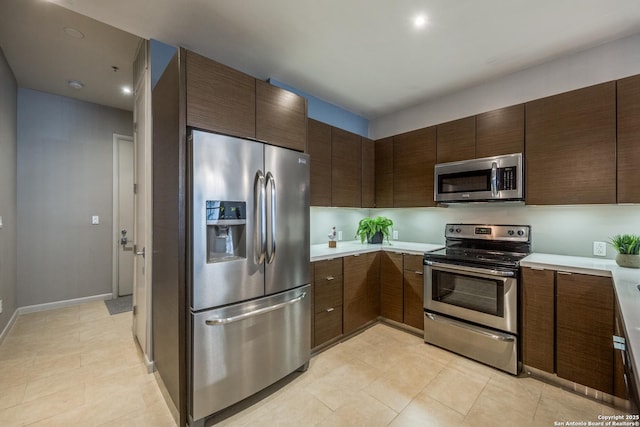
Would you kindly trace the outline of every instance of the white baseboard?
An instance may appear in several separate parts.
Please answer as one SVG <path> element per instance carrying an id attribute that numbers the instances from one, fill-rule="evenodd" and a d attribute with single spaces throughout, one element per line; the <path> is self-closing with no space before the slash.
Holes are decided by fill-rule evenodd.
<path id="1" fill-rule="evenodd" d="M 103 294 L 86 297 L 41 304 L 22 307 L 19 307 L 17 310 L 18 314 L 25 314 L 49 310 L 63 308 L 77 305 L 89 302 L 97 301 L 101 301 L 108 300 L 114 298 L 112 293 L 107 294 Z"/>
<path id="2" fill-rule="evenodd" d="M 0 334 L 0 343 L 1 345 L 3 341 L 8 334 L 16 320 L 19 313 L 18 314 L 18 309 L 16 309 L 13 314 L 6 326 L 2 331 Z"/>

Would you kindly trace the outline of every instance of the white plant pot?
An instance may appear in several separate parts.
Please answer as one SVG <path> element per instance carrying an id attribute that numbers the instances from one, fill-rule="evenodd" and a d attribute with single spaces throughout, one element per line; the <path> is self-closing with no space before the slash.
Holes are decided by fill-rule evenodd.
<path id="1" fill-rule="evenodd" d="M 617 264 L 622 267 L 633 268 L 640 268 L 640 255 L 626 254 L 617 254 L 616 259 Z"/>

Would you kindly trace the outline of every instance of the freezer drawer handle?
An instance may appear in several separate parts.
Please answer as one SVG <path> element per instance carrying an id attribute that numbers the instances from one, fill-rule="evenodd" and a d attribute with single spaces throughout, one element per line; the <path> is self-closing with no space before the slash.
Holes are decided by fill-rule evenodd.
<path id="1" fill-rule="evenodd" d="M 516 339 L 512 336 L 507 334 L 503 334 L 496 332 L 491 332 L 482 328 L 467 324 L 443 318 L 430 313 L 424 313 L 428 318 L 433 321 L 447 324 L 470 330 L 471 331 L 488 337 L 495 340 L 508 342 Z"/>
<path id="2" fill-rule="evenodd" d="M 206 324 L 211 326 L 228 324 L 243 320 L 263 314 L 278 310 L 286 306 L 294 304 L 302 300 L 306 297 L 306 292 L 303 292 L 302 294 L 288 301 L 283 302 L 272 306 L 266 307 L 249 312 L 239 315 L 227 318 L 221 318 L 209 319 L 205 321 Z"/>

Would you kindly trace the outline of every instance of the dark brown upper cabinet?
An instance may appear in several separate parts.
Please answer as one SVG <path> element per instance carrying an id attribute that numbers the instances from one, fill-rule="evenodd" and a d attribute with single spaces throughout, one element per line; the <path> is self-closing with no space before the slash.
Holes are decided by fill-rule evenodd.
<path id="1" fill-rule="evenodd" d="M 436 159 L 436 127 L 428 127 L 398 135 L 393 138 L 393 207 L 414 207 L 435 206 L 433 181 L 434 177 L 433 172 Z"/>
<path id="2" fill-rule="evenodd" d="M 286 90 L 263 81 L 256 80 L 256 99 L 255 112 L 256 122 L 255 127 L 257 139 L 274 145 L 299 151 L 306 151 L 306 136 L 307 102 L 305 98 Z"/>
<path id="3" fill-rule="evenodd" d="M 640 165 L 640 74 L 617 81 L 617 203 L 640 203 L 640 181 L 638 177 L 638 165 Z"/>
<path id="4" fill-rule="evenodd" d="M 481 158 L 516 153 L 524 153 L 524 131 L 525 125 L 524 104 L 520 104 L 483 113 L 476 116 L 476 137 L 475 158 Z"/>
<path id="5" fill-rule="evenodd" d="M 331 184 L 332 200 L 332 206 L 341 207 L 361 207 L 362 201 L 362 166 L 361 137 L 350 132 L 333 127 L 332 130 L 332 142 L 331 146 L 332 166 L 331 170 L 332 174 Z"/>
<path id="6" fill-rule="evenodd" d="M 367 138 L 361 137 L 362 151 L 362 207 L 371 208 L 375 207 L 375 142 Z"/>
<path id="7" fill-rule="evenodd" d="M 393 136 L 375 141 L 375 207 L 380 208 L 386 208 L 393 207 L 393 192 L 394 170 L 393 151 L 394 153 L 393 142 Z"/>
<path id="8" fill-rule="evenodd" d="M 463 160 L 472 159 L 476 157 L 475 144 L 476 146 L 476 117 L 472 116 L 437 125 L 437 163 L 444 163 Z"/>
<path id="9" fill-rule="evenodd" d="M 308 119 L 308 128 L 307 151 L 310 157 L 310 202 L 311 206 L 331 206 L 331 192 L 332 160 L 331 126 L 313 119 Z"/>
<path id="10" fill-rule="evenodd" d="M 616 203 L 616 82 L 609 82 L 533 101 L 526 104 L 526 134 L 525 138 L 526 150 L 526 204 L 544 205 L 591 204 Z"/>
<path id="11" fill-rule="evenodd" d="M 192 52 L 186 51 L 185 67 L 186 71 L 186 107 L 187 125 L 205 130 L 246 138 L 256 138 L 256 83 L 255 78 Z"/>

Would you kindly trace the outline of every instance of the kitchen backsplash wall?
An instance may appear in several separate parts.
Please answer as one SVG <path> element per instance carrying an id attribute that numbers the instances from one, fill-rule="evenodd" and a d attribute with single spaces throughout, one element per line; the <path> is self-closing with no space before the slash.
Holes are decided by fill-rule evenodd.
<path id="1" fill-rule="evenodd" d="M 335 224 L 338 230 L 342 229 L 344 240 L 353 240 L 358 220 L 365 216 L 383 215 L 393 219 L 400 240 L 405 241 L 431 243 L 444 243 L 444 234 L 445 224 L 455 222 L 466 223 L 519 224 L 532 225 L 532 246 L 534 252 L 591 257 L 593 241 L 607 241 L 613 234 L 628 233 L 640 234 L 640 206 L 636 205 L 536 206 L 529 206 L 502 204 L 488 205 L 456 205 L 446 208 L 374 209 L 311 208 L 311 244 L 325 243 L 330 227 Z M 615 258 L 615 250 L 607 244 L 607 258 Z"/>

